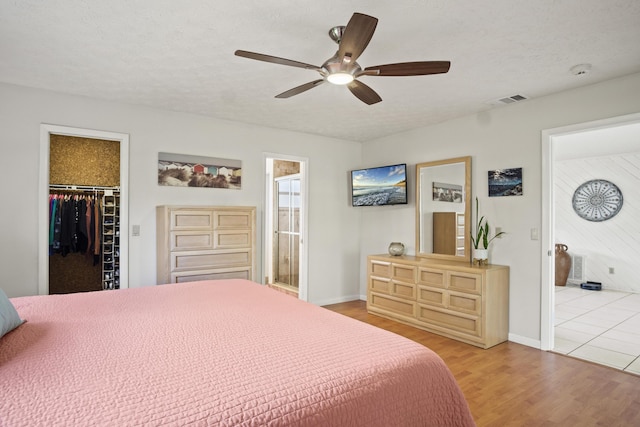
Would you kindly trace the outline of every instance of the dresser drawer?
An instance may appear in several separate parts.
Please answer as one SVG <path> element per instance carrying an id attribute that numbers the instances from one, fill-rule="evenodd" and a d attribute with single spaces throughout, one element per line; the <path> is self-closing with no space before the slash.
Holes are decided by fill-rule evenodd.
<path id="1" fill-rule="evenodd" d="M 213 235 L 214 237 L 214 249 L 240 248 L 252 246 L 252 230 L 247 229 L 245 230 L 216 230 Z"/>
<path id="2" fill-rule="evenodd" d="M 447 308 L 460 312 L 478 316 L 482 314 L 481 296 L 451 291 L 448 294 Z"/>
<path id="3" fill-rule="evenodd" d="M 213 231 L 174 231 L 170 232 L 170 251 L 200 250 L 213 249 Z"/>
<path id="4" fill-rule="evenodd" d="M 195 281 L 210 280 L 233 279 L 242 279 L 251 280 L 251 267 L 240 267 L 238 268 L 229 268 L 214 270 L 205 269 L 203 270 L 198 270 L 179 272 L 175 272 L 171 274 L 171 283 L 181 283 Z"/>
<path id="5" fill-rule="evenodd" d="M 216 230 L 227 229 L 239 229 L 243 228 L 248 229 L 252 229 L 253 219 L 252 212 L 246 211 L 222 210 L 217 210 L 214 214 L 214 227 Z"/>
<path id="6" fill-rule="evenodd" d="M 392 278 L 402 280 L 408 282 L 416 282 L 416 272 L 417 270 L 415 266 L 400 264 L 391 263 L 391 268 Z"/>
<path id="7" fill-rule="evenodd" d="M 176 230 L 213 229 L 213 212 L 210 210 L 197 210 L 180 209 L 176 210 L 172 210 L 170 214 L 170 230 Z"/>
<path id="8" fill-rule="evenodd" d="M 463 292 L 467 292 L 477 294 L 481 294 L 482 290 L 482 275 L 470 273 L 458 272 L 452 271 L 448 273 L 447 289 Z"/>
<path id="9" fill-rule="evenodd" d="M 391 295 L 397 296 L 414 300 L 416 297 L 416 285 L 412 283 L 408 283 L 392 280 L 390 283 L 390 291 Z"/>
<path id="10" fill-rule="evenodd" d="M 416 316 L 418 320 L 433 325 L 442 327 L 452 331 L 456 331 L 477 337 L 481 337 L 481 321 L 479 317 L 455 313 L 448 310 L 424 305 L 418 304 Z"/>
<path id="11" fill-rule="evenodd" d="M 418 302 L 436 306 L 441 307 L 445 307 L 445 291 L 437 288 L 433 288 L 424 286 L 418 286 L 418 293 L 417 298 Z"/>
<path id="12" fill-rule="evenodd" d="M 418 283 L 422 285 L 426 285 L 432 287 L 437 287 L 444 288 L 446 280 L 446 272 L 442 270 L 432 269 L 420 267 L 418 271 Z"/>
<path id="13" fill-rule="evenodd" d="M 369 264 L 369 274 L 381 277 L 387 278 L 391 278 L 391 263 L 388 262 L 372 261 Z"/>
<path id="14" fill-rule="evenodd" d="M 370 306 L 381 309 L 385 311 L 391 312 L 406 316 L 414 316 L 415 308 L 415 303 L 402 299 L 376 293 L 370 291 L 369 296 L 369 302 Z"/>
<path id="15" fill-rule="evenodd" d="M 390 294 L 390 287 L 391 281 L 387 278 L 382 278 L 370 276 L 369 281 L 369 291 L 381 292 L 386 294 Z"/>
<path id="16" fill-rule="evenodd" d="M 230 251 L 223 251 L 225 252 L 207 251 L 175 252 L 171 253 L 171 272 L 193 269 L 194 270 L 207 268 L 211 269 L 228 267 L 233 266 L 244 266 L 251 265 L 251 254 L 249 250 L 238 250 Z"/>

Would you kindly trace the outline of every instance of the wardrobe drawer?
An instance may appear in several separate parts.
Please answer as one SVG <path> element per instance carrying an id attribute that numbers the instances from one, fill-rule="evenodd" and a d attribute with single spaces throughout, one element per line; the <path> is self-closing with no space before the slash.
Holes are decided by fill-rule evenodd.
<path id="1" fill-rule="evenodd" d="M 171 272 L 177 271 L 192 270 L 207 268 L 213 269 L 234 266 L 240 266 L 251 265 L 251 255 L 249 250 L 231 250 L 222 252 L 216 251 L 205 251 L 175 252 L 171 253 Z"/>
<path id="2" fill-rule="evenodd" d="M 457 272 L 451 271 L 453 272 L 449 272 L 448 283 L 448 289 L 453 290 L 464 292 L 468 292 L 476 294 L 481 294 L 482 290 L 482 275 L 470 273 Z"/>
<path id="3" fill-rule="evenodd" d="M 170 229 L 174 230 L 212 229 L 213 225 L 213 211 L 207 210 L 188 210 L 172 210 L 170 214 Z"/>
<path id="4" fill-rule="evenodd" d="M 383 262 L 373 260 L 369 262 L 369 273 L 376 276 L 388 278 L 391 278 L 391 264 L 388 262 Z"/>
<path id="5" fill-rule="evenodd" d="M 389 294 L 390 290 L 390 286 L 391 282 L 390 279 L 374 277 L 373 276 L 369 278 L 369 290 Z"/>
<path id="6" fill-rule="evenodd" d="M 481 322 L 479 317 L 455 313 L 448 310 L 419 304 L 417 308 L 417 319 L 425 322 L 431 325 L 436 325 L 454 331 L 460 332 L 478 337 L 481 335 Z"/>
<path id="7" fill-rule="evenodd" d="M 421 267 L 418 271 L 418 283 L 429 286 L 434 287 L 445 288 L 445 271 L 433 269 L 425 268 Z"/>
<path id="8" fill-rule="evenodd" d="M 370 292 L 369 304 L 373 307 L 375 307 L 385 311 L 407 316 L 414 316 L 415 304 L 416 303 L 393 297 Z"/>
<path id="9" fill-rule="evenodd" d="M 250 247 L 252 244 L 251 240 L 252 238 L 252 231 L 248 229 L 243 230 L 216 230 L 213 235 L 214 237 L 214 249 L 222 249 L 233 248 Z"/>
<path id="10" fill-rule="evenodd" d="M 212 270 L 207 269 L 181 272 L 176 272 L 171 274 L 171 283 L 182 283 L 194 281 L 211 280 L 234 279 L 241 279 L 252 280 L 250 267 L 240 267 L 235 269 L 231 268 Z"/>
<path id="11" fill-rule="evenodd" d="M 213 233 L 210 231 L 180 231 L 176 232 L 170 232 L 170 251 L 195 250 L 200 250 L 213 249 Z"/>

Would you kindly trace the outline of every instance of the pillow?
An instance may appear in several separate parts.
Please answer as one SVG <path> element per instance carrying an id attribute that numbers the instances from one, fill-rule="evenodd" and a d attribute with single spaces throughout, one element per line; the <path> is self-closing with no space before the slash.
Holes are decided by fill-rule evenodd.
<path id="1" fill-rule="evenodd" d="M 7 333 L 19 326 L 24 322 L 19 316 L 17 312 L 5 293 L 1 288 L 0 290 L 0 337 L 4 336 Z"/>

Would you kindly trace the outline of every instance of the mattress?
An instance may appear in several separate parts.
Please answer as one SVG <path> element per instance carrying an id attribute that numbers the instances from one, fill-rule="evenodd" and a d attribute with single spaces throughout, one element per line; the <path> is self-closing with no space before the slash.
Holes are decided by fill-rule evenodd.
<path id="1" fill-rule="evenodd" d="M 140 288 L 61 295 L 23 297 L 10 299 L 25 323 L 0 339 L 0 426 L 427 426 L 474 426 L 467 403 L 448 368 L 436 353 L 410 340 L 245 280 L 223 280 L 183 283 Z"/>

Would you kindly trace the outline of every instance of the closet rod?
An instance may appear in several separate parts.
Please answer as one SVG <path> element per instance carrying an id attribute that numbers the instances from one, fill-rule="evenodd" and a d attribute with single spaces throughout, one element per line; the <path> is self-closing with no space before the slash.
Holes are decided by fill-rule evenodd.
<path id="1" fill-rule="evenodd" d="M 50 184 L 48 189 L 67 190 L 81 190 L 98 191 L 111 190 L 117 192 L 121 191 L 119 186 L 95 186 L 73 185 L 68 185 Z"/>

